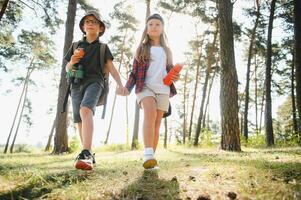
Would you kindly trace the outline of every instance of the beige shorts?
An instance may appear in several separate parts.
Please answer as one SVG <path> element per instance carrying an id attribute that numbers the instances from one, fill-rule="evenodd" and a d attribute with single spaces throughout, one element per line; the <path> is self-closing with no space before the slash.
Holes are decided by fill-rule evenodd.
<path id="1" fill-rule="evenodd" d="M 154 97 L 157 105 L 157 110 L 165 111 L 166 112 L 168 111 L 169 103 L 169 95 L 167 94 L 157 94 L 155 93 L 150 89 L 146 87 L 144 87 L 142 91 L 140 93 L 136 94 L 137 98 L 137 101 L 141 109 L 141 100 L 146 97 Z"/>

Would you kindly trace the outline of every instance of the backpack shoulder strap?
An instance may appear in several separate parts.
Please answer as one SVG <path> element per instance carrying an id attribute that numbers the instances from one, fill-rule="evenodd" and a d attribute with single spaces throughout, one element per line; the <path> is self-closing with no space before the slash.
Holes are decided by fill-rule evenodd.
<path id="1" fill-rule="evenodd" d="M 107 76 L 107 73 L 105 69 L 105 55 L 106 45 L 105 43 L 101 43 L 100 41 L 100 65 L 102 69 L 103 74 L 106 76 Z"/>

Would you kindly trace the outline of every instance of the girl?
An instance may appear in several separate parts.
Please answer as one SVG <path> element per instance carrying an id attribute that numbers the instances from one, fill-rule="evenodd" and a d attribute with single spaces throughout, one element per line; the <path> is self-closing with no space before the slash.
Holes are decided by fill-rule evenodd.
<path id="1" fill-rule="evenodd" d="M 135 91 L 138 103 L 144 112 L 143 132 L 144 146 L 144 161 L 143 166 L 146 170 L 153 168 L 158 165 L 154 155 L 158 144 L 160 124 L 164 113 L 168 111 L 169 101 L 169 97 L 176 95 L 176 90 L 174 84 L 167 86 L 163 84 L 163 79 L 167 74 L 167 73 L 172 67 L 172 57 L 171 52 L 166 43 L 166 36 L 164 32 L 164 22 L 162 18 L 159 14 L 153 14 L 147 18 L 145 30 L 144 30 L 141 41 L 137 49 L 133 65 L 132 71 L 126 84 L 124 92 L 120 91 L 119 94 L 128 95 L 136 84 Z M 171 79 L 174 81 L 178 80 L 179 76 L 178 74 Z"/>

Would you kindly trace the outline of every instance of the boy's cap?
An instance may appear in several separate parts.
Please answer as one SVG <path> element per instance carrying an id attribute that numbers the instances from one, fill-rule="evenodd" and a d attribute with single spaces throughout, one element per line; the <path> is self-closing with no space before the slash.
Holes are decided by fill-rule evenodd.
<path id="1" fill-rule="evenodd" d="M 157 19 L 161 21 L 163 25 L 164 23 L 163 18 L 158 14 L 152 14 L 154 15 L 150 15 L 147 19 L 146 22 L 147 22 L 152 19 Z"/>
<path id="2" fill-rule="evenodd" d="M 106 27 L 104 23 L 101 18 L 100 14 L 96 11 L 95 10 L 91 10 L 89 11 L 84 15 L 80 21 L 79 26 L 81 31 L 85 34 L 85 31 L 83 29 L 84 21 L 85 17 L 89 16 L 93 16 L 99 21 L 101 26 L 103 26 L 104 29 L 103 32 L 99 34 L 99 37 L 103 35 L 105 31 Z"/>

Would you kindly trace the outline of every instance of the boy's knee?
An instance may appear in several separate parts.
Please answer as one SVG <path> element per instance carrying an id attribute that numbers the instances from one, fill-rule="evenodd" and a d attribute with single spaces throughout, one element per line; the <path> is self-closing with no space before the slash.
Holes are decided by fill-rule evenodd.
<path id="1" fill-rule="evenodd" d="M 94 112 L 89 108 L 84 106 L 80 108 L 80 113 L 81 117 L 85 117 L 92 114 Z"/>

